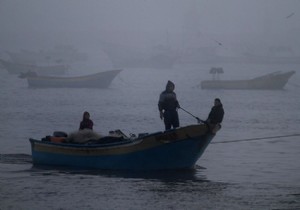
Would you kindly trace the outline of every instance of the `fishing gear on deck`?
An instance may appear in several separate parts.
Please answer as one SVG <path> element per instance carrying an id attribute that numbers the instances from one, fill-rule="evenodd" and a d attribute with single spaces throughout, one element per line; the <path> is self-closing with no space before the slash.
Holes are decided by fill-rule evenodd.
<path id="1" fill-rule="evenodd" d="M 181 106 L 180 109 L 182 109 L 182 110 L 190 115 L 196 119 L 197 119 L 197 122 L 200 123 L 204 123 L 205 121 L 200 119 L 200 118 L 192 114 L 183 108 Z"/>

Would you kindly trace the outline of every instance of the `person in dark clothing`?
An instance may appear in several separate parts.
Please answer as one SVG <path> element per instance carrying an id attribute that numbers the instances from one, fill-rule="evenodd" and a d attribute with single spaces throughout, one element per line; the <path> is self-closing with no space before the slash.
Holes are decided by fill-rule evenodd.
<path id="1" fill-rule="evenodd" d="M 90 116 L 89 112 L 85 111 L 83 115 L 83 118 L 81 122 L 80 121 L 80 125 L 79 130 L 88 129 L 93 130 L 93 122 L 90 118 Z"/>
<path id="2" fill-rule="evenodd" d="M 160 119 L 164 119 L 165 129 L 168 130 L 172 128 L 173 127 L 174 128 L 179 127 L 179 119 L 177 109 L 180 108 L 179 104 L 177 100 L 176 93 L 174 92 L 175 86 L 173 82 L 169 81 L 168 82 L 165 91 L 163 91 L 160 95 L 158 104 L 158 108 L 160 113 Z"/>
<path id="3" fill-rule="evenodd" d="M 217 97 L 214 101 L 214 106 L 212 107 L 207 119 L 206 122 L 209 126 L 212 131 L 215 132 L 221 128 L 221 123 L 223 120 L 224 115 L 224 111 L 223 106 L 220 99 L 218 98 Z"/>
<path id="4" fill-rule="evenodd" d="M 222 122 L 223 120 L 224 115 L 224 111 L 223 106 L 219 98 L 216 98 L 214 101 L 214 105 L 211 110 L 206 121 L 207 122 L 213 124 L 217 124 Z"/>

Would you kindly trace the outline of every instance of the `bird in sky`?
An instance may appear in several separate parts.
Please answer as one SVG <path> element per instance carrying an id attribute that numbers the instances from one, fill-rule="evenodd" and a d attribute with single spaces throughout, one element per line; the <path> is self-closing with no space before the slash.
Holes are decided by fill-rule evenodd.
<path id="1" fill-rule="evenodd" d="M 285 17 L 287 18 L 287 19 L 292 17 L 294 14 L 294 12 L 292 13 Z"/>

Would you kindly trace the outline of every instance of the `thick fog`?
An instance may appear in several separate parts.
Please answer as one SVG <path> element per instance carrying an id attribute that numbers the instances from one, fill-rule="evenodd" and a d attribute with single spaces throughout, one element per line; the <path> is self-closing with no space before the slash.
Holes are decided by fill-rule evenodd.
<path id="1" fill-rule="evenodd" d="M 25 0 L 0 0 L 0 24 L 1 28 L 0 39 L 0 52 L 3 56 L 5 50 L 16 51 L 23 49 L 31 49 L 38 50 L 50 48 L 59 45 L 70 45 L 89 53 L 101 51 L 102 43 L 114 43 L 126 45 L 145 50 L 158 46 L 168 46 L 177 51 L 181 51 L 191 47 L 216 47 L 220 53 L 229 55 L 242 53 L 246 51 L 263 51 L 263 47 L 275 46 L 290 49 L 291 54 L 300 55 L 300 0 L 229 0 L 225 1 L 219 0 L 96 0 Z"/>

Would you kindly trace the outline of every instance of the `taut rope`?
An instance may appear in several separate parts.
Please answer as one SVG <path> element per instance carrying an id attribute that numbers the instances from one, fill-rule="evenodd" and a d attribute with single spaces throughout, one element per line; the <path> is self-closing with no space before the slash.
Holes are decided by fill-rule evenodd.
<path id="1" fill-rule="evenodd" d="M 211 142 L 211 144 L 226 143 L 240 142 L 249 141 L 263 140 L 268 139 L 283 138 L 293 137 L 296 136 L 300 136 L 300 134 L 292 134 L 288 135 L 275 136 L 263 137 L 253 138 L 245 139 L 233 140 L 225 141 L 215 142 Z"/>

